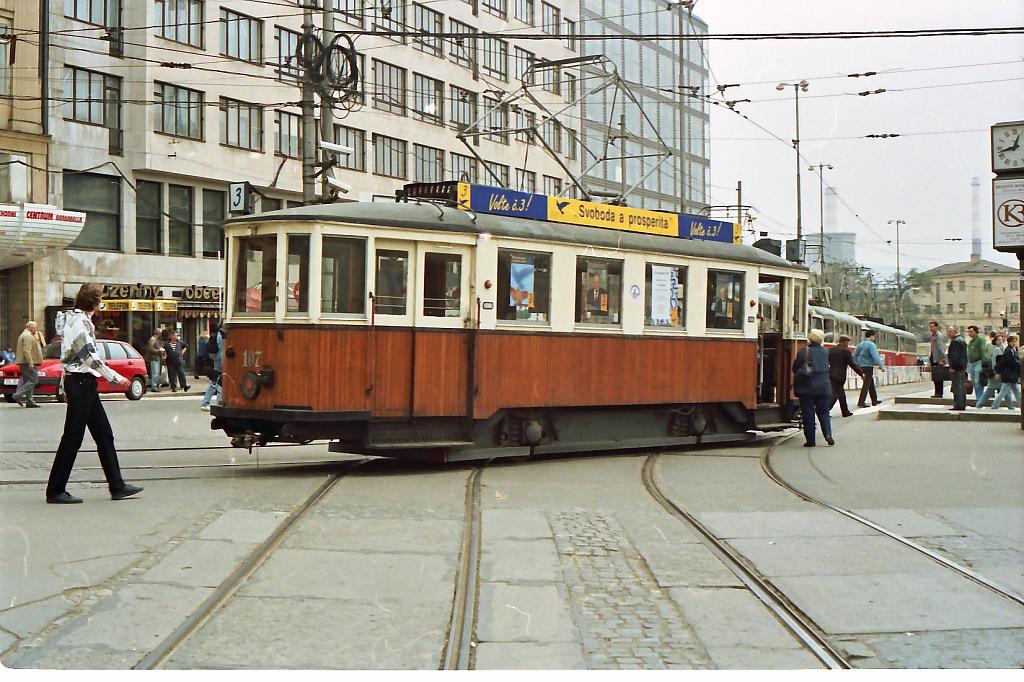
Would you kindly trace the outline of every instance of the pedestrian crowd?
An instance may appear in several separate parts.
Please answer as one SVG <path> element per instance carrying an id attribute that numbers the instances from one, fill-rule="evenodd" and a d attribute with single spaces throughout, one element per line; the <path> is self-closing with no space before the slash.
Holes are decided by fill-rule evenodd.
<path id="1" fill-rule="evenodd" d="M 929 324 L 931 337 L 929 361 L 932 379 L 935 389 L 933 397 L 943 398 L 945 381 L 949 380 L 953 399 L 953 411 L 965 411 L 967 406 L 967 394 L 974 394 L 974 407 L 983 408 L 990 403 L 992 409 L 999 409 L 1005 400 L 1008 409 L 1021 406 L 1021 393 L 1020 389 L 1021 367 L 1018 337 L 1007 332 L 991 331 L 986 335 L 981 333 L 976 325 L 967 326 L 967 339 L 962 335 L 958 326 L 950 324 L 943 335 L 936 320 Z"/>

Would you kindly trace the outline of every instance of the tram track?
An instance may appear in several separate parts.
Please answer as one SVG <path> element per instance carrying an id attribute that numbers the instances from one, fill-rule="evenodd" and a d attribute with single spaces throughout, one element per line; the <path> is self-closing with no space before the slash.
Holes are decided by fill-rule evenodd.
<path id="1" fill-rule="evenodd" d="M 132 668 L 139 670 L 156 670 L 185 643 L 190 637 L 201 629 L 237 592 L 248 579 L 259 569 L 299 522 L 333 489 L 336 484 L 369 460 L 362 460 L 353 463 L 344 470 L 332 474 L 278 525 L 270 536 L 251 552 L 229 577 L 220 584 L 209 597 L 165 638 Z"/>
<path id="2" fill-rule="evenodd" d="M 452 611 L 441 661 L 441 670 L 468 670 L 472 668 L 474 642 L 473 637 L 478 606 L 479 590 L 479 565 L 481 546 L 481 478 L 484 465 L 475 468 L 467 479 L 465 502 L 465 519 L 454 588 Z"/>
<path id="3" fill-rule="evenodd" d="M 644 462 L 642 472 L 643 485 L 654 500 L 672 516 L 696 532 L 699 539 L 740 581 L 755 597 L 765 605 L 786 628 L 828 669 L 848 669 L 852 668 L 846 657 L 830 643 L 820 628 L 765 577 L 748 565 L 744 557 L 693 516 L 674 503 L 661 489 L 657 483 L 655 470 L 661 454 L 649 455 Z"/>

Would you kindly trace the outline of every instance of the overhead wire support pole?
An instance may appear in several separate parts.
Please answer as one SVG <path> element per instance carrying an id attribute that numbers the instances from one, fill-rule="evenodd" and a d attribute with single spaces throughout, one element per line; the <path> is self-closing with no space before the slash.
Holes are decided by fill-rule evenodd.
<path id="1" fill-rule="evenodd" d="M 333 112 L 331 98 L 321 95 L 320 118 L 320 139 L 335 143 L 333 125 Z M 328 59 L 327 48 L 335 39 L 333 6 L 334 0 L 321 0 L 323 4 L 322 13 L 323 32 L 322 41 L 325 49 L 324 60 Z M 331 187 L 328 181 L 329 175 L 328 170 L 325 166 L 322 177 L 321 188 L 321 196 L 324 201 L 328 201 L 331 197 Z"/>
<path id="2" fill-rule="evenodd" d="M 901 310 L 902 308 L 902 283 L 901 274 L 900 251 L 899 233 L 901 225 L 905 225 L 906 221 L 902 219 L 892 219 L 887 221 L 888 225 L 895 223 L 896 227 L 896 290 L 897 298 L 896 305 L 894 309 L 894 314 L 899 322 L 902 320 Z"/>
<path id="3" fill-rule="evenodd" d="M 824 186 L 823 175 L 823 169 L 833 170 L 832 164 L 821 163 L 816 165 L 810 165 L 809 170 L 813 171 L 817 169 L 819 177 L 819 211 L 820 215 L 819 250 L 819 273 L 823 281 L 824 278 L 824 261 L 825 263 L 824 253 L 825 249 L 824 244 L 824 237 L 823 190 Z"/>
<path id="4" fill-rule="evenodd" d="M 305 49 L 301 88 L 302 134 L 301 144 L 302 148 L 302 182 L 303 204 L 314 204 L 316 197 L 316 140 L 314 86 L 313 82 L 314 72 L 310 58 L 311 49 Z M 303 41 L 306 46 L 310 46 L 314 37 L 313 8 L 312 4 L 305 4 L 303 11 Z"/>
<path id="5" fill-rule="evenodd" d="M 789 87 L 794 87 L 795 119 L 795 137 L 793 141 L 793 145 L 795 152 L 796 174 L 796 239 L 801 240 L 803 235 L 802 228 L 802 208 L 801 175 L 800 132 L 799 95 L 800 91 L 806 92 L 809 85 L 805 79 L 797 83 L 780 83 L 776 86 L 777 90 L 782 91 Z"/>

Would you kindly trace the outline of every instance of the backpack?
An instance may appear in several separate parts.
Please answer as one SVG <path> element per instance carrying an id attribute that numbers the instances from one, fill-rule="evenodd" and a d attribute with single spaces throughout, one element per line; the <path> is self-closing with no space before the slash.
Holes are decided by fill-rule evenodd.
<path id="1" fill-rule="evenodd" d="M 212 360 L 216 356 L 219 351 L 218 339 L 220 338 L 220 333 L 219 330 L 209 337 L 205 350 L 206 357 Z"/>

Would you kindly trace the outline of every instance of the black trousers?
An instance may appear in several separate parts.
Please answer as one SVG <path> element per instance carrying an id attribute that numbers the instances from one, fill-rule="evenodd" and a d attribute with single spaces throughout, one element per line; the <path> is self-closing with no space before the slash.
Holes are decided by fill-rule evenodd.
<path id="1" fill-rule="evenodd" d="M 874 379 L 874 367 L 866 367 L 862 376 L 863 382 L 861 391 L 859 396 L 858 405 L 865 405 L 865 397 L 870 394 L 872 404 L 878 404 L 878 399 Z"/>
<path id="2" fill-rule="evenodd" d="M 172 364 L 168 363 L 167 366 L 168 378 L 170 386 L 172 390 L 176 389 L 179 384 L 183 389 L 188 385 L 187 383 L 186 376 L 183 369 L 183 365 L 179 364 Z"/>
<path id="3" fill-rule="evenodd" d="M 51 470 L 46 492 L 48 499 L 67 491 L 66 487 L 87 427 L 97 446 L 100 461 L 110 490 L 114 491 L 124 486 L 115 449 L 113 432 L 97 391 L 97 378 L 90 374 L 66 373 L 64 380 L 67 408 L 63 434 Z"/>
<path id="4" fill-rule="evenodd" d="M 934 391 L 934 396 L 942 397 L 944 393 L 944 382 L 940 380 L 933 379 Z M 931 372 L 932 376 L 935 376 L 935 367 L 942 367 L 942 365 L 937 365 L 934 361 L 930 361 Z"/>
<path id="5" fill-rule="evenodd" d="M 965 387 L 966 374 L 964 370 L 951 370 L 951 391 L 953 395 L 953 400 L 954 404 L 953 409 L 962 410 L 966 409 L 966 385 Z"/>
<path id="6" fill-rule="evenodd" d="M 838 400 L 841 408 L 841 414 L 846 415 L 851 413 L 848 407 L 847 398 L 845 390 L 845 380 L 835 380 L 830 377 L 832 395 L 829 410 L 833 407 Z"/>

